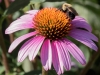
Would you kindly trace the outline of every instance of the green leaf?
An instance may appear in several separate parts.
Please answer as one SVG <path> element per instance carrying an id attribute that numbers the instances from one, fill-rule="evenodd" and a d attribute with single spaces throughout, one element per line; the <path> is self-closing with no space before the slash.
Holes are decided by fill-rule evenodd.
<path id="1" fill-rule="evenodd" d="M 0 15 L 4 14 L 3 13 L 3 11 L 1 7 L 0 8 Z"/>
<path id="2" fill-rule="evenodd" d="M 48 75 L 57 75 L 56 71 L 54 70 L 49 70 L 48 73 Z"/>
<path id="3" fill-rule="evenodd" d="M 33 66 L 31 60 L 30 62 L 28 58 L 27 58 L 22 62 L 22 66 L 25 72 L 28 72 L 33 70 Z"/>
<path id="4" fill-rule="evenodd" d="M 90 57 L 91 53 L 90 55 L 91 51 L 89 51 L 89 48 L 84 45 L 81 45 L 80 48 L 85 56 L 86 60 L 86 62 L 88 62 L 90 58 Z"/>
<path id="5" fill-rule="evenodd" d="M 38 3 L 43 2 L 47 0 L 31 0 L 31 2 L 35 3 L 40 2 Z"/>
<path id="6" fill-rule="evenodd" d="M 63 71 L 65 72 L 61 75 L 77 75 L 76 70 L 75 72 L 73 71 Z M 57 72 L 54 70 L 49 70 L 48 73 L 48 75 L 57 75 Z"/>
<path id="7" fill-rule="evenodd" d="M 10 14 L 15 12 L 29 4 L 30 0 L 15 0 L 15 1 L 11 3 L 7 10 L 6 14 Z"/>
<path id="8" fill-rule="evenodd" d="M 77 75 L 77 73 L 72 71 L 65 71 L 63 75 Z"/>
<path id="9" fill-rule="evenodd" d="M 56 2 L 65 1 L 67 0 L 45 0 L 48 2 Z"/>
<path id="10" fill-rule="evenodd" d="M 98 0 L 88 0 L 90 2 L 97 3 Z M 86 0 L 86 1 L 87 1 L 87 0 Z M 100 0 L 99 0 L 99 1 L 100 1 Z"/>
<path id="11" fill-rule="evenodd" d="M 57 8 L 61 7 L 64 2 L 65 4 L 65 1 L 62 1 L 58 2 L 46 2 L 42 3 L 42 7 L 57 7 Z"/>
<path id="12" fill-rule="evenodd" d="M 29 72 L 28 72 L 23 75 L 40 75 L 42 71 L 40 70 L 34 70 Z"/>
<path id="13" fill-rule="evenodd" d="M 100 6 L 97 4 L 93 2 L 88 1 L 87 0 L 84 4 L 80 3 L 77 2 L 78 5 L 82 6 L 90 12 L 93 12 L 94 14 L 99 16 L 100 18 Z"/>
<path id="14" fill-rule="evenodd" d="M 15 36 L 16 38 L 28 33 L 30 31 L 27 29 L 19 31 L 18 30 L 15 34 Z"/>
<path id="15" fill-rule="evenodd" d="M 0 66 L 0 74 L 2 74 L 5 70 L 4 66 Z"/>
<path id="16" fill-rule="evenodd" d="M 24 72 L 22 72 L 17 75 L 24 75 Z"/>

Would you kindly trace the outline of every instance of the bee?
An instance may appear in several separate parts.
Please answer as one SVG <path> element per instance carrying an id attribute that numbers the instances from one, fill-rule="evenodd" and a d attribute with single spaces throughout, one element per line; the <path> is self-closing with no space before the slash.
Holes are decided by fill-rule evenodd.
<path id="1" fill-rule="evenodd" d="M 72 8 L 72 5 L 67 3 L 64 3 L 62 6 L 61 11 L 62 11 L 68 15 L 68 16 L 72 21 L 74 19 L 77 14 L 78 16 L 78 14 L 74 8 Z"/>

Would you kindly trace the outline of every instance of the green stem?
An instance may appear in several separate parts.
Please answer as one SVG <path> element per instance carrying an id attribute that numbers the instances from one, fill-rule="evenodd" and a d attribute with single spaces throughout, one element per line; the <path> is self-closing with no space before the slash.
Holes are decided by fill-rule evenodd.
<path id="1" fill-rule="evenodd" d="M 7 54 L 6 50 L 7 52 L 6 48 L 3 35 L 2 32 L 2 24 L 5 19 L 7 16 L 6 15 L 2 15 L 0 19 L 0 46 L 2 50 L 2 62 L 5 68 L 5 75 L 9 75 L 8 74 L 10 71 L 8 63 L 7 55 L 5 54 Z"/>
<path id="2" fill-rule="evenodd" d="M 38 61 L 37 55 L 33 61 L 32 61 L 34 69 L 35 70 L 37 70 L 37 66 L 38 68 L 37 63 L 37 59 Z"/>
<path id="3" fill-rule="evenodd" d="M 8 15 L 7 18 L 8 23 L 9 25 L 12 21 L 12 15 Z M 4 1 L 6 8 L 8 8 L 10 4 L 9 1 L 10 0 L 4 0 Z M 14 39 L 14 38 L 13 34 L 9 34 L 10 39 L 10 43 L 12 43 Z"/>
<path id="4" fill-rule="evenodd" d="M 3 13 L 3 11 L 1 7 L 0 8 L 0 15 L 4 14 Z"/>
<path id="5" fill-rule="evenodd" d="M 0 31 L 2 28 L 2 24 L 4 20 L 6 17 L 7 16 L 2 16 L 0 19 Z"/>
<path id="6" fill-rule="evenodd" d="M 42 66 L 42 75 L 48 75 L 48 71 L 46 71 Z"/>
<path id="7" fill-rule="evenodd" d="M 9 67 L 7 58 L 6 53 L 7 53 L 6 50 L 7 52 L 6 47 L 4 41 L 4 40 L 1 30 L 0 31 L 0 44 L 2 51 L 2 56 L 3 64 L 5 68 L 5 71 L 6 75 L 9 73 Z"/>

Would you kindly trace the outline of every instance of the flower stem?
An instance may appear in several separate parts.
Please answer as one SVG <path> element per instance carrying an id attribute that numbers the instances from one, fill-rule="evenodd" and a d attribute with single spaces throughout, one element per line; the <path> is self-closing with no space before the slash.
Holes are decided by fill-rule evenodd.
<path id="1" fill-rule="evenodd" d="M 81 71 L 80 75 L 86 75 L 87 72 L 94 63 L 99 56 L 100 54 L 100 48 L 97 49 L 99 49 L 98 52 L 96 52 L 94 53 L 89 61 L 83 70 Z"/>
<path id="2" fill-rule="evenodd" d="M 42 66 L 42 75 L 48 75 L 48 71 L 46 71 Z"/>
<path id="3" fill-rule="evenodd" d="M 6 53 L 6 45 L 5 47 L 3 36 L 1 30 L 0 31 L 0 41 L 1 39 L 0 44 L 2 51 L 2 56 L 3 64 L 5 67 L 5 71 L 6 75 L 9 73 L 9 67 L 7 58 Z"/>
<path id="4" fill-rule="evenodd" d="M 8 23 L 9 25 L 12 21 L 12 15 L 8 15 L 7 18 Z M 10 4 L 9 1 L 10 0 L 4 0 L 6 8 L 8 8 Z M 10 43 L 12 43 L 14 39 L 13 34 L 9 34 L 10 39 Z"/>
<path id="5" fill-rule="evenodd" d="M 10 7 L 9 6 L 9 1 L 8 0 L 4 0 L 6 8 Z"/>
<path id="6" fill-rule="evenodd" d="M 37 55 L 33 61 L 32 60 L 34 70 L 37 70 L 37 66 L 38 68 L 37 63 L 38 60 Z"/>

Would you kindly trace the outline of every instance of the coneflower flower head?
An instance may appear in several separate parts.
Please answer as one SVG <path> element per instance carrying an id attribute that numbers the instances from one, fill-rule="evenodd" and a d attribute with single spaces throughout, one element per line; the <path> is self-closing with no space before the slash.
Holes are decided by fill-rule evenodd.
<path id="1" fill-rule="evenodd" d="M 71 28 L 71 21 L 69 17 L 64 13 L 56 8 L 45 8 L 41 10 L 35 15 L 34 19 L 33 17 L 34 24 L 34 28 L 37 29 L 35 30 L 39 32 L 39 34 L 49 39 L 53 40 L 60 39 L 66 36 L 69 32 Z"/>
<path id="2" fill-rule="evenodd" d="M 30 28 L 33 29 L 33 32 L 31 32 L 20 37 L 15 40 L 11 45 L 9 49 L 9 52 L 11 52 L 23 41 L 28 38 L 31 38 L 25 42 L 20 49 L 18 55 L 18 61 L 21 62 L 22 62 L 28 55 L 30 60 L 34 60 L 34 59 L 39 51 L 40 49 L 40 55 L 42 64 L 45 70 L 47 70 L 51 69 L 51 65 L 53 64 L 53 66 L 56 71 L 59 75 L 64 72 L 64 67 L 66 70 L 70 70 L 71 68 L 71 61 L 70 54 L 79 62 L 84 65 L 86 64 L 86 60 L 83 53 L 82 52 L 74 43 L 70 41 L 67 37 L 69 37 L 73 38 L 89 47 L 90 48 L 96 51 L 97 51 L 98 48 L 97 47 L 93 41 L 98 41 L 97 37 L 91 33 L 92 30 L 90 26 L 86 21 L 86 20 L 79 16 L 76 16 L 75 19 L 71 20 L 68 16 L 67 14 L 56 8 L 44 8 L 40 10 L 33 10 L 26 12 L 26 14 L 20 17 L 20 18 L 13 22 L 11 24 L 6 30 L 5 33 L 8 34 L 15 32 L 19 30 L 26 29 Z"/>

